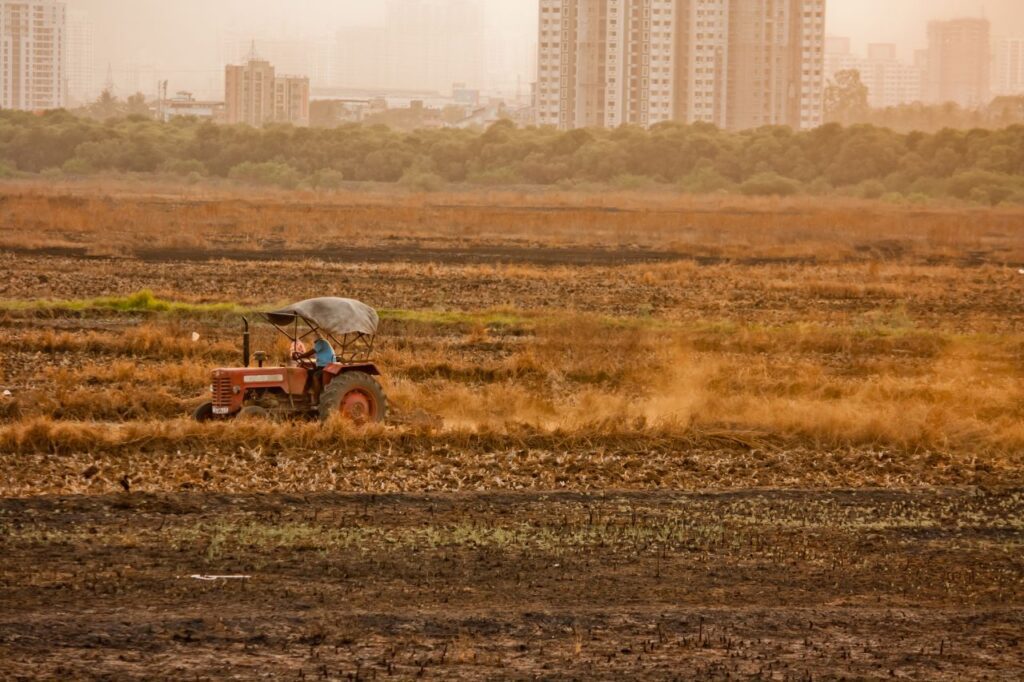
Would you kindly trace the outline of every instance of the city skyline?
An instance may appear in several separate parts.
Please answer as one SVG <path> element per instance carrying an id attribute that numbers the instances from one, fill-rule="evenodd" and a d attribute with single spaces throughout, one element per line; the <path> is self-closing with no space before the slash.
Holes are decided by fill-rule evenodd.
<path id="1" fill-rule="evenodd" d="M 180 0 L 172 5 L 151 0 L 65 0 L 69 10 L 88 12 L 95 27 L 95 81 L 101 86 L 109 73 L 122 95 L 136 88 L 155 91 L 157 79 L 170 79 L 172 90 L 190 90 L 203 97 L 223 96 L 223 65 L 239 55 L 225 53 L 225 42 L 232 38 L 302 42 L 333 43 L 340 33 L 360 29 L 372 35 L 386 26 L 386 3 L 368 3 L 351 0 L 219 0 L 213 5 L 195 0 Z M 864 54 L 869 43 L 895 43 L 899 60 L 912 63 L 914 51 L 927 47 L 927 20 L 987 15 L 993 22 L 993 37 L 1024 37 L 1024 5 L 1010 0 L 828 0 L 826 33 L 850 37 L 853 51 Z M 535 77 L 537 38 L 537 0 L 478 0 L 483 10 L 485 44 L 482 82 L 475 85 L 480 89 L 523 94 Z M 872 19 L 884 11 L 885 23 Z M 317 87 L 317 73 L 308 73 L 313 83 Z M 414 90 L 415 82 L 403 85 Z"/>
<path id="2" fill-rule="evenodd" d="M 729 129 L 755 128 L 765 125 L 789 125 L 800 130 L 817 127 L 822 123 L 824 82 L 825 0 L 542 0 L 539 32 L 540 58 L 534 102 L 537 123 L 566 129 L 597 126 L 614 128 L 622 124 L 648 126 L 667 121 L 705 122 Z"/>

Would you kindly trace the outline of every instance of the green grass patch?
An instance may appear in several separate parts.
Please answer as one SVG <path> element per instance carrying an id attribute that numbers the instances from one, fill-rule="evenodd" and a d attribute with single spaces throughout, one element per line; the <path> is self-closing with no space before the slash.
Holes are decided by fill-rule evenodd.
<path id="1" fill-rule="evenodd" d="M 143 290 L 127 296 L 114 296 L 85 299 L 56 300 L 10 301 L 0 302 L 0 310 L 22 311 L 73 312 L 85 312 L 93 310 L 129 313 L 216 314 L 244 313 L 248 310 L 235 304 L 225 303 L 212 303 L 208 304 L 179 302 L 159 298 L 149 290 Z"/>

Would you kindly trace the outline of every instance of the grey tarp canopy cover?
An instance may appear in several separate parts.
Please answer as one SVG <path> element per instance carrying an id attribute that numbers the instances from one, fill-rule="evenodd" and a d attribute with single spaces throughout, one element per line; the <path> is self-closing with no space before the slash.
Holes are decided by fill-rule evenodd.
<path id="1" fill-rule="evenodd" d="M 279 326 L 287 326 L 299 318 L 307 321 L 324 331 L 337 336 L 356 334 L 375 335 L 379 324 L 379 317 L 376 311 L 364 303 L 351 299 L 331 297 L 322 297 L 303 301 L 272 312 L 264 313 L 265 317 L 273 324 Z"/>

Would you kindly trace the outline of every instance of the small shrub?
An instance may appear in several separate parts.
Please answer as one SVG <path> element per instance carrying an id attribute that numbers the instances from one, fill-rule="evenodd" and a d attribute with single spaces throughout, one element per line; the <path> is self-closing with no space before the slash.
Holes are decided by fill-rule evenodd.
<path id="1" fill-rule="evenodd" d="M 859 185 L 859 193 L 862 198 L 867 199 L 879 199 L 886 193 L 886 187 L 880 180 L 867 180 Z"/>
<path id="2" fill-rule="evenodd" d="M 245 162 L 232 168 L 229 174 L 230 179 L 257 185 L 272 186 L 277 186 L 290 189 L 297 187 L 303 178 L 296 169 L 287 164 L 272 162 L 255 163 L 251 162 Z"/>
<path id="3" fill-rule="evenodd" d="M 162 164 L 160 168 L 160 172 L 186 177 L 194 173 L 202 176 L 206 175 L 206 168 L 202 162 L 194 159 L 169 159 Z"/>
<path id="4" fill-rule="evenodd" d="M 806 188 L 809 194 L 817 196 L 825 196 L 834 193 L 834 187 L 824 177 L 818 177 L 807 184 Z"/>
<path id="5" fill-rule="evenodd" d="M 341 171 L 330 169 L 324 169 L 316 173 L 312 179 L 312 183 L 315 188 L 321 190 L 331 191 L 340 189 L 344 185 L 345 177 Z"/>
<path id="6" fill-rule="evenodd" d="M 992 205 L 998 204 L 1010 197 L 1021 187 L 1020 179 L 1001 173 L 978 170 L 960 172 L 948 181 L 946 189 L 949 194 L 958 198 L 971 200 L 980 203 Z"/>
<path id="7" fill-rule="evenodd" d="M 741 184 L 740 191 L 744 194 L 750 196 L 791 196 L 800 192 L 800 184 L 796 181 L 771 172 L 757 174 Z"/>
<path id="8" fill-rule="evenodd" d="M 434 173 L 422 171 L 415 171 L 411 170 L 404 173 L 400 181 L 403 186 L 420 191 L 431 192 L 438 191 L 444 187 L 445 183 L 444 179 L 440 176 Z"/>
<path id="9" fill-rule="evenodd" d="M 75 176 L 83 176 L 93 173 L 94 169 L 90 163 L 83 158 L 75 157 L 68 160 L 63 164 L 62 168 L 65 174 Z"/>
<path id="10" fill-rule="evenodd" d="M 680 190 L 687 193 L 708 194 L 723 191 L 731 191 L 734 187 L 734 183 L 713 169 L 705 167 L 695 170 L 682 178 L 679 183 Z"/>
<path id="11" fill-rule="evenodd" d="M 612 179 L 612 184 L 619 189 L 631 190 L 648 188 L 655 184 L 654 180 L 646 176 L 630 174 L 621 174 Z"/>
<path id="12" fill-rule="evenodd" d="M 468 178 L 469 182 L 475 184 L 496 186 L 509 185 L 515 185 L 521 183 L 522 179 L 515 169 L 507 167 L 494 169 L 475 174 Z"/>

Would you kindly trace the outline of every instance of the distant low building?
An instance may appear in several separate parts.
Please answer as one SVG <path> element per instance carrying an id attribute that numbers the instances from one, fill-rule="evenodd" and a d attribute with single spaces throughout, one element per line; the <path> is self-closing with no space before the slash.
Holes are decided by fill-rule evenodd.
<path id="1" fill-rule="evenodd" d="M 452 98 L 456 104 L 471 107 L 475 107 L 479 106 L 481 95 L 479 90 L 466 87 L 465 84 L 454 84 L 452 92 Z"/>
<path id="2" fill-rule="evenodd" d="M 278 76 L 270 62 L 251 57 L 245 65 L 230 65 L 226 67 L 225 94 L 226 122 L 230 124 L 244 123 L 256 127 L 261 127 L 269 123 L 290 123 L 297 126 L 308 126 L 310 121 L 309 98 L 309 78 L 302 76 Z"/>
<path id="3" fill-rule="evenodd" d="M 507 117 L 502 103 L 498 102 L 487 106 L 478 108 L 470 112 L 463 118 L 455 122 L 451 123 L 447 127 L 463 129 L 477 128 L 482 129 L 487 127 Z"/>
<path id="4" fill-rule="evenodd" d="M 362 122 L 371 111 L 371 101 L 367 99 L 327 99 L 325 100 L 315 100 L 310 103 L 310 126 L 318 128 L 333 128 L 348 124 Z"/>
<path id="5" fill-rule="evenodd" d="M 174 97 L 161 101 L 158 106 L 158 117 L 166 122 L 181 117 L 189 117 L 216 122 L 223 122 L 225 118 L 225 103 L 221 101 L 204 101 L 196 100 L 192 93 L 180 90 Z"/>

